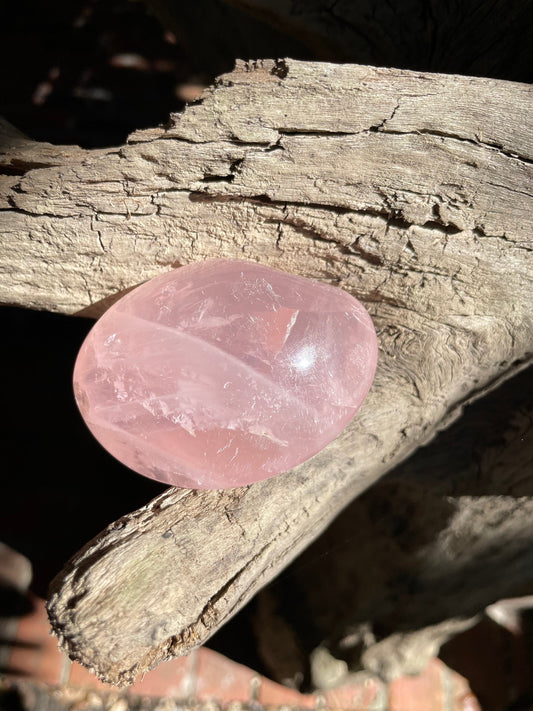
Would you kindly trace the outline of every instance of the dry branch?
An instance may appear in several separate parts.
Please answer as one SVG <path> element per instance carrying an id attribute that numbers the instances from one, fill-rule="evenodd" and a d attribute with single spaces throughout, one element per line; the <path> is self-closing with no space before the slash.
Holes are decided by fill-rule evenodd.
<path id="1" fill-rule="evenodd" d="M 5 302 L 72 314 L 178 264 L 220 255 L 253 259 L 293 272 L 335 283 L 364 300 L 373 315 L 380 341 L 380 361 L 373 389 L 355 422 L 328 448 L 307 463 L 278 478 L 239 490 L 203 492 L 170 490 L 144 508 L 114 523 L 75 557 L 54 583 L 49 609 L 54 629 L 71 655 L 112 683 L 125 683 L 162 660 L 202 643 L 326 527 L 350 500 L 460 414 L 463 405 L 522 369 L 531 359 L 533 175 L 532 89 L 528 86 L 491 80 L 280 60 L 240 64 L 165 128 L 135 133 L 127 146 L 62 159 L 59 150 L 51 167 L 32 167 L 31 145 L 7 145 L 0 160 L 8 168 L 0 183 L 3 277 L 0 298 Z"/>
<path id="2" fill-rule="evenodd" d="M 420 672 L 451 636 L 472 625 L 487 606 L 503 598 L 520 597 L 533 591 L 533 369 L 527 370 L 467 408 L 459 420 L 351 503 L 322 535 L 272 584 L 259 593 L 254 607 L 255 633 L 260 654 L 274 679 L 295 685 L 306 678 L 322 689 L 343 683 L 347 674 L 362 667 L 385 678 Z M 279 640 L 284 640 L 282 654 Z"/>

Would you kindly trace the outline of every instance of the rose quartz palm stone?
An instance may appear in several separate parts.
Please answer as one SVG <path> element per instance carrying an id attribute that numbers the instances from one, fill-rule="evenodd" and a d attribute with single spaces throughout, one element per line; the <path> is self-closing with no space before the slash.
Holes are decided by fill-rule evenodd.
<path id="1" fill-rule="evenodd" d="M 78 406 L 91 432 L 112 455 L 138 473 L 174 486 L 197 488 L 229 488 L 253 483 L 289 470 L 319 452 L 343 430 L 362 403 L 372 383 L 377 361 L 377 339 L 371 319 L 364 307 L 344 290 L 251 262 L 235 260 L 214 260 L 178 268 L 141 285 L 114 304 L 91 329 L 79 353 L 74 370 L 74 388 Z"/>

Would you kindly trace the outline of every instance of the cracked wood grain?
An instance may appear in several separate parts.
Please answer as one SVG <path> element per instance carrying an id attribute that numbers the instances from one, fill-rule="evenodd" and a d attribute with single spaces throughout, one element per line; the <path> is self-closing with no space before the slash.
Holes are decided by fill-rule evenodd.
<path id="1" fill-rule="evenodd" d="M 135 132 L 126 146 L 58 158 L 58 148 L 47 166 L 32 167 L 32 150 L 43 155 L 38 145 L 6 140 L 0 156 L 0 192 L 3 276 L 0 297 L 3 302 L 67 313 L 101 313 L 114 295 L 175 266 L 216 256 L 244 258 L 339 285 L 364 301 L 372 314 L 379 336 L 380 358 L 374 386 L 358 417 L 336 441 L 307 463 L 275 479 L 231 492 L 192 492 L 171 489 L 139 511 L 115 522 L 68 563 L 53 585 L 49 606 L 52 625 L 69 654 L 109 682 L 123 684 L 165 659 L 199 645 L 323 530 L 351 499 L 460 415 L 465 404 L 525 367 L 532 360 L 532 264 L 533 148 L 531 87 L 507 82 L 342 65 L 267 60 L 243 63 L 163 128 Z"/>

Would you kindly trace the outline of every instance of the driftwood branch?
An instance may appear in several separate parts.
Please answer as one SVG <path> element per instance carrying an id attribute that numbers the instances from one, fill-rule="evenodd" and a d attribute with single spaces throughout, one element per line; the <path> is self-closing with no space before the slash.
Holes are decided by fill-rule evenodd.
<path id="1" fill-rule="evenodd" d="M 327 688 L 342 683 L 348 674 L 362 667 L 387 678 L 421 671 L 427 662 L 452 635 L 472 625 L 487 606 L 503 598 L 522 596 L 533 592 L 533 369 L 529 369 L 472 405 L 456 423 L 353 501 L 321 536 L 275 582 L 259 593 L 254 609 L 255 634 L 262 659 L 275 679 L 294 685 L 308 679 L 316 687 Z M 279 640 L 284 640 L 282 654 Z"/>
<path id="2" fill-rule="evenodd" d="M 150 504 L 111 525 L 76 556 L 54 582 L 49 607 L 53 627 L 69 653 L 110 683 L 125 683 L 162 660 L 202 643 L 319 534 L 349 501 L 460 415 L 463 406 L 525 367 L 531 359 L 533 174 L 532 90 L 529 86 L 490 80 L 282 60 L 240 64 L 165 128 L 137 132 L 124 147 L 64 156 L 57 147 L 43 167 L 42 148 L 16 139 L 3 149 L 0 194 L 4 274 L 0 297 L 4 302 L 74 314 L 173 266 L 214 256 L 252 258 L 292 272 L 338 284 L 364 301 L 374 317 L 380 344 L 380 359 L 374 387 L 355 421 L 335 442 L 307 463 L 275 479 L 239 490 L 200 492 L 171 489 Z"/>

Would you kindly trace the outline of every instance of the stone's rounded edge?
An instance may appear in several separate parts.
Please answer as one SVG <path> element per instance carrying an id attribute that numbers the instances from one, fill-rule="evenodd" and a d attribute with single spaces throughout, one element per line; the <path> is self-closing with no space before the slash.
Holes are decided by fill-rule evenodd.
<path id="1" fill-rule="evenodd" d="M 165 484 L 181 488 L 210 489 L 233 489 L 269 479 L 291 470 L 315 456 L 336 438 L 350 423 L 361 406 L 371 387 L 376 371 L 378 351 L 377 335 L 370 315 L 362 303 L 348 292 L 335 286 L 283 271 L 251 260 L 229 259 L 220 258 L 191 263 L 160 275 L 140 285 L 120 299 L 95 325 L 83 343 L 75 365 L 73 379 L 77 406 L 90 431 L 104 449 L 138 474 L 157 480 Z M 180 474 L 179 457 L 167 473 L 155 466 L 143 471 L 119 455 L 98 436 L 91 425 L 91 418 L 87 408 L 83 404 L 84 393 L 76 378 L 80 358 L 85 349 L 90 348 L 92 339 L 113 313 L 124 313 L 123 307 L 129 305 L 135 309 L 135 302 L 150 285 L 153 294 L 180 278 L 186 279 L 202 273 L 202 283 L 210 284 L 209 275 L 215 272 L 217 281 L 222 284 L 227 270 L 230 275 L 236 266 L 245 268 L 260 276 L 264 276 L 268 288 L 268 277 L 274 274 L 281 276 L 295 293 L 302 284 L 304 295 L 311 293 L 317 298 L 311 299 L 310 310 L 323 313 L 330 310 L 317 307 L 316 301 L 322 304 L 329 303 L 329 295 L 333 297 L 333 312 L 352 316 L 364 326 L 368 336 L 367 341 L 366 365 L 369 370 L 366 375 L 364 393 L 352 411 L 339 420 L 334 434 L 324 439 L 317 438 L 321 445 L 308 448 L 305 455 L 279 471 L 263 471 L 260 477 L 234 480 L 229 484 L 218 480 L 215 467 L 208 475 L 203 472 L 193 480 Z M 339 300 L 346 300 L 346 310 L 339 308 Z"/>
<path id="2" fill-rule="evenodd" d="M 228 270 L 234 265 L 242 265 L 249 269 L 252 268 L 266 275 L 274 273 L 282 275 L 287 280 L 295 284 L 299 283 L 307 287 L 311 282 L 318 292 L 334 294 L 339 299 L 339 294 L 343 294 L 349 308 L 357 304 L 357 308 L 367 317 L 371 325 L 371 318 L 366 309 L 357 298 L 345 290 L 333 285 L 321 282 L 313 278 L 291 273 L 253 260 L 229 258 L 213 258 L 197 262 L 192 262 L 172 269 L 134 287 L 127 293 L 112 305 L 108 311 L 112 309 L 120 310 L 124 306 L 137 299 L 145 287 L 149 285 L 153 288 L 157 286 L 161 287 L 179 278 L 184 279 L 197 273 L 202 273 L 207 276 L 214 270 L 219 271 L 227 266 Z M 99 319 L 105 318 L 107 311 Z"/>

